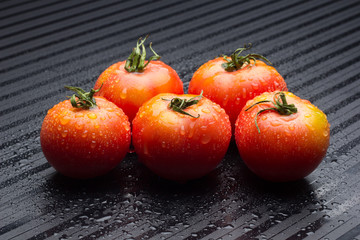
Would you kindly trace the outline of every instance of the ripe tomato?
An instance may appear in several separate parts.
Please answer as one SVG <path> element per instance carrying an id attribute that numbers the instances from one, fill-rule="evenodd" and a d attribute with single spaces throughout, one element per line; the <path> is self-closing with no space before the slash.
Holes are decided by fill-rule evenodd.
<path id="1" fill-rule="evenodd" d="M 238 49 L 230 56 L 219 57 L 209 61 L 201 66 L 194 74 L 189 84 L 189 88 L 188 92 L 191 94 L 198 94 L 203 90 L 204 96 L 217 103 L 225 110 L 229 117 L 233 127 L 238 116 L 241 110 L 247 101 L 264 92 L 268 91 L 283 90 L 287 90 L 285 81 L 276 69 L 259 60 L 254 59 L 259 58 L 269 62 L 265 57 L 257 54 L 249 54 L 245 56 L 240 56 L 242 51 L 250 49 L 251 45 Z"/>
<path id="2" fill-rule="evenodd" d="M 107 100 L 101 97 L 92 97 L 94 90 L 89 93 L 85 93 L 82 89 L 69 87 L 77 92 L 77 100 L 74 95 L 71 100 L 66 100 L 56 105 L 49 110 L 43 122 L 40 135 L 41 146 L 44 154 L 51 165 L 62 174 L 70 177 L 83 179 L 90 178 L 102 175 L 114 168 L 125 156 L 129 148 L 131 136 L 130 129 L 130 123 L 123 111 L 114 104 Z"/>
<path id="3" fill-rule="evenodd" d="M 129 118 L 130 122 L 134 118 L 140 106 L 146 101 L 160 93 L 171 92 L 169 93 L 183 94 L 183 84 L 176 72 L 171 67 L 160 61 L 150 61 L 161 58 L 152 49 L 150 44 L 151 49 L 155 55 L 145 62 L 145 56 L 146 54 L 144 44 L 145 39 L 143 40 L 139 39 L 136 47 L 133 51 L 128 60 L 119 62 L 112 65 L 103 72 L 99 77 L 94 88 L 97 89 L 102 86 L 101 90 L 95 95 L 102 96 L 111 101 L 121 108 Z M 143 52 L 139 51 L 141 46 Z"/>
<path id="4" fill-rule="evenodd" d="M 193 95 L 179 95 L 167 93 L 157 95 L 142 106 L 133 121 L 133 144 L 140 161 L 144 163 L 148 168 L 160 176 L 164 178 L 181 182 L 202 177 L 214 169 L 220 163 L 226 152 L 231 138 L 231 128 L 229 118 L 222 108 L 208 99 Z"/>
<path id="5" fill-rule="evenodd" d="M 280 182 L 300 179 L 308 175 L 318 166 L 325 155 L 329 144 L 329 136 L 330 127 L 325 114 L 307 100 L 303 100 L 289 92 L 267 92 L 247 102 L 246 106 L 242 110 L 237 120 L 235 130 L 235 137 L 239 152 L 246 165 L 257 175 L 267 180 Z"/>

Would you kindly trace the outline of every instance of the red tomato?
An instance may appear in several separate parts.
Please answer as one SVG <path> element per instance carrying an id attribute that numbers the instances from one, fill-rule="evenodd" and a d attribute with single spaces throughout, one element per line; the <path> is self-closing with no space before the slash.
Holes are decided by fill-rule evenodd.
<path id="1" fill-rule="evenodd" d="M 130 128 L 130 123 L 127 117 L 119 107 L 104 98 L 91 96 L 92 100 L 95 105 L 85 107 L 85 109 L 72 106 L 71 100 L 66 100 L 56 105 L 49 110 L 43 122 L 40 135 L 41 147 L 46 158 L 53 167 L 62 174 L 70 177 L 83 179 L 90 178 L 102 175 L 114 168 L 125 156 L 128 151 L 131 137 Z M 85 102 L 78 102 L 79 105 Z"/>
<path id="2" fill-rule="evenodd" d="M 225 110 L 229 117 L 233 127 L 238 116 L 241 110 L 247 101 L 264 92 L 268 91 L 283 90 L 287 90 L 286 84 L 283 78 L 274 68 L 259 60 L 254 61 L 255 58 L 260 58 L 269 61 L 260 55 L 254 54 L 249 54 L 245 56 L 238 56 L 241 52 L 250 48 L 250 46 L 245 48 L 241 48 L 235 51 L 231 57 L 219 57 L 209 61 L 201 66 L 194 74 L 190 82 L 188 92 L 191 94 L 198 94 L 203 90 L 204 96 L 217 103 Z"/>
<path id="3" fill-rule="evenodd" d="M 160 57 L 154 52 L 155 55 L 146 62 L 140 58 L 145 58 L 145 51 L 140 54 L 140 47 L 142 47 L 145 40 L 139 41 L 133 51 L 139 51 L 136 53 L 132 53 L 128 60 L 116 63 L 107 68 L 99 77 L 94 88 L 97 89 L 102 86 L 101 90 L 95 95 L 102 96 L 111 101 L 121 108 L 129 118 L 130 122 L 134 118 L 140 106 L 146 101 L 160 93 L 164 93 L 169 92 L 179 94 L 183 94 L 183 84 L 176 72 L 171 67 L 160 61 L 150 61 L 153 59 L 159 59 Z M 138 58 L 136 62 L 134 58 Z"/>
<path id="4" fill-rule="evenodd" d="M 190 95 L 179 95 L 167 93 L 158 95 L 147 102 L 142 106 L 133 121 L 133 144 L 140 161 L 144 163 L 147 167 L 160 176 L 164 178 L 181 182 L 202 177 L 214 169 L 222 160 L 227 150 L 231 137 L 231 128 L 229 118 L 223 109 L 218 105 L 207 99 L 200 96 Z"/>
<path id="5" fill-rule="evenodd" d="M 239 152 L 246 165 L 257 175 L 267 180 L 280 182 L 298 180 L 308 175 L 318 166 L 325 155 L 329 145 L 330 131 L 330 126 L 324 113 L 308 101 L 300 98 L 289 92 L 276 92 L 270 93 L 266 92 L 252 100 L 248 101 L 246 105 L 241 112 L 237 120 L 235 130 L 235 137 Z"/>

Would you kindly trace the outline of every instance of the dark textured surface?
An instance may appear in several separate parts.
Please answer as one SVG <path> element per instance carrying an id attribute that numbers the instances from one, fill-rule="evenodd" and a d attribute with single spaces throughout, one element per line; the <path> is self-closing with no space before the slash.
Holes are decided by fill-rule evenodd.
<path id="1" fill-rule="evenodd" d="M 16 0 L 0 2 L 0 150 L 0 239 L 92 239 L 96 238 L 115 239 L 219 239 L 360 239 L 360 162 L 360 1 L 294 1 L 164 1 L 28 1 Z M 331 143 L 326 157 L 318 169 L 302 181 L 286 184 L 271 184 L 258 179 L 243 164 L 233 143 L 221 165 L 207 177 L 184 185 L 178 185 L 158 178 L 138 162 L 132 153 L 113 171 L 104 177 L 88 181 L 74 181 L 57 174 L 44 158 L 39 143 L 39 133 L 42 121 L 48 109 L 66 97 L 63 85 L 79 85 L 85 88 L 92 87 L 99 74 L 112 63 L 126 58 L 138 37 L 150 33 L 156 51 L 178 72 L 186 87 L 194 71 L 204 62 L 222 53 L 228 53 L 248 42 L 253 42 L 255 51 L 268 57 L 287 81 L 289 89 L 299 96 L 310 100 L 327 114 L 331 127 Z"/>

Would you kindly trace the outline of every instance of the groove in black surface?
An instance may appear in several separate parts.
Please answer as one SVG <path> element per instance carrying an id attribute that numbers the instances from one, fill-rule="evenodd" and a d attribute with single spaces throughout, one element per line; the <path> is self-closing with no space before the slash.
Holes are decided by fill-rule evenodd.
<path id="1" fill-rule="evenodd" d="M 15 139 L 13 139 L 9 141 L 5 142 L 0 145 L 0 150 L 2 150 L 15 144 L 21 142 L 30 138 L 39 136 L 40 132 L 40 129 L 33 131 L 29 133 L 27 133 Z"/>
<path id="2" fill-rule="evenodd" d="M 48 97 L 48 96 L 56 94 L 55 90 L 54 92 L 50 93 L 45 96 L 39 97 L 28 102 L 24 104 L 20 104 L 11 108 L 6 109 L 0 112 L 0 114 L 7 114 L 14 111 L 35 103 L 43 99 Z M 335 56 L 341 52 L 341 51 L 345 51 L 350 50 L 350 49 L 358 44 L 358 42 L 348 45 L 341 49 L 326 56 L 321 58 L 321 59 L 325 60 L 329 57 Z M 330 40 L 323 41 L 321 44 L 315 45 L 318 46 L 323 45 L 324 43 L 328 44 L 335 40 L 335 39 L 338 40 L 346 36 L 351 33 L 354 33 L 354 29 L 347 31 L 347 34 L 340 34 Z M 304 67 L 298 68 L 297 72 L 298 71 L 303 71 L 309 68 L 310 67 L 312 67 L 321 62 L 320 60 L 315 60 L 315 61 L 309 64 L 308 63 L 306 68 Z M 67 77 L 71 75 L 70 73 L 65 74 L 62 77 L 61 75 L 57 77 L 54 79 L 48 80 L 41 83 L 43 86 L 44 82 L 46 82 L 50 83 L 55 81 L 55 79 L 61 79 L 65 77 Z M 85 70 L 90 68 L 99 64 L 100 62 L 96 63 L 86 67 Z M 84 66 L 83 68 L 79 70 L 73 71 L 73 73 L 77 73 L 80 71 L 84 71 Z M 305 50 L 308 52 L 310 51 L 309 49 L 313 50 L 313 46 Z M 308 85 L 310 81 L 316 81 L 319 79 L 314 79 L 306 82 Z M 179 60 L 178 61 L 178 62 L 187 58 L 188 57 L 185 57 Z M 80 59 L 81 58 L 85 57 L 82 55 L 80 55 Z M 360 27 L 354 28 L 358 30 L 360 29 Z M 75 60 L 73 59 L 70 60 L 66 60 L 69 61 L 69 62 Z M 33 86 L 37 88 L 37 84 Z M 40 72 L 47 69 L 42 69 Z M 27 87 L 31 89 L 34 87 Z M 63 61 L 60 65 L 64 64 Z M 90 55 L 90 53 L 89 53 L 85 55 Z M 24 78 L 18 78 L 19 80 Z M 345 67 L 349 66 L 350 65 L 346 65 Z M 195 68 L 198 66 L 194 66 Z M 222 45 L 223 43 L 219 44 Z M 106 62 L 107 60 L 103 61 Z M 6 96 L 10 97 L 9 95 Z M 284 77 L 287 78 L 287 76 Z M 352 61 L 354 60 L 349 60 Z M 296 86 L 295 89 L 296 91 Z M 13 95 L 15 94 L 10 94 Z"/>
<path id="3" fill-rule="evenodd" d="M 340 102 L 335 105 L 324 110 L 323 112 L 327 115 L 334 113 L 345 106 L 349 104 L 354 102 L 360 98 L 360 92 L 358 93 L 357 93 L 348 97 L 344 100 Z"/>
<path id="4" fill-rule="evenodd" d="M 2 7 L 1 11 L 7 10 L 15 7 L 20 7 L 18 6 L 24 5 L 30 3 L 32 3 L 36 1 L 40 1 L 38 0 L 27 0 L 29 1 L 25 1 L 21 3 L 17 3 L 13 5 L 10 5 L 6 7 Z M 12 16 L 12 14 L 10 15 L 6 15 L 2 17 L 0 17 L 0 21 L 1 20 L 10 16 Z M 17 13 L 21 14 L 24 12 L 21 11 L 21 12 L 16 13 L 19 14 Z"/>
<path id="5" fill-rule="evenodd" d="M 356 237 L 360 234 L 360 224 L 359 224 L 353 228 L 349 231 L 342 235 L 338 238 L 336 239 L 339 240 L 347 240 L 352 239 Z"/>
<path id="6" fill-rule="evenodd" d="M 6 181 L 0 183 L 0 189 L 2 189 L 9 186 L 14 184 L 34 174 L 42 171 L 51 167 L 51 165 L 47 162 L 43 164 L 39 166 L 38 166 L 26 171 L 21 174 L 15 176 L 6 180 Z"/>
<path id="7" fill-rule="evenodd" d="M 29 18 L 25 19 L 20 21 L 14 22 L 9 23 L 2 26 L 0 26 L 0 30 L 6 28 L 12 27 L 18 24 L 25 23 L 29 21 L 34 20 L 41 17 L 47 16 L 53 13 L 60 12 L 63 10 L 65 10 L 72 9 L 68 7 L 63 9 L 57 10 L 53 12 L 48 13 L 39 15 Z M 0 20 L 4 19 L 8 17 L 11 17 L 15 15 L 19 15 L 24 14 L 28 12 L 30 12 L 34 10 L 37 10 L 54 5 L 68 1 L 70 0 L 59 0 L 61 1 L 50 2 L 52 3 L 41 5 L 43 6 L 38 6 L 33 8 L 22 11 L 18 13 L 7 15 L 9 16 L 2 16 L 0 19 Z M 9 35 L 2 35 L 0 38 L 1 39 L 5 38 Z"/>
<path id="8" fill-rule="evenodd" d="M 346 128 L 352 125 L 360 120 L 360 113 L 359 113 L 354 116 L 342 122 L 338 125 L 335 127 L 331 129 L 330 134 L 333 135 L 337 134 L 338 132 L 342 131 Z"/>
<path id="9" fill-rule="evenodd" d="M 306 227 L 306 231 L 301 230 L 297 232 L 290 236 L 291 237 L 286 238 L 286 240 L 297 240 L 304 239 L 304 238 L 309 236 L 308 232 L 314 232 L 323 226 L 329 220 L 327 220 L 323 217 L 316 220 L 310 224 L 309 223 Z"/>
<path id="10" fill-rule="evenodd" d="M 6 125 L 0 127 L 0 132 L 3 132 L 15 127 L 19 126 L 33 120 L 34 119 L 43 116 L 48 112 L 46 111 L 42 111 L 34 114 L 32 114 L 16 121 L 12 121 L 12 122 Z"/>
<path id="11" fill-rule="evenodd" d="M 33 217 L 29 216 L 25 216 L 5 226 L 0 228 L 0 235 L 2 235 L 12 230 L 17 228 L 17 227 L 21 226 L 30 221 L 33 220 Z"/>
<path id="12" fill-rule="evenodd" d="M 355 75 L 325 90 L 317 94 L 310 97 L 309 100 L 310 102 L 314 102 L 321 98 L 331 94 L 332 93 L 356 81 L 360 80 L 360 76 L 359 75 Z M 319 80 L 319 79 L 323 79 L 335 73 L 340 71 L 346 67 L 351 65 L 349 61 L 336 67 L 331 69 L 331 70 L 313 79 L 309 80 L 311 82 L 315 82 Z M 360 61 L 360 58 L 355 58 L 354 61 Z"/>
<path id="13" fill-rule="evenodd" d="M 22 51 L 0 59 L 2 61 L 10 58 L 15 56 L 19 56 L 42 48 L 48 46 L 68 40 L 72 39 L 79 36 L 99 30 L 114 26 L 114 24 L 119 23 L 123 23 L 127 21 L 131 21 L 132 19 L 150 14 L 153 14 L 158 11 L 171 7 L 176 4 L 173 3 L 151 10 L 153 11 L 146 10 L 136 15 L 124 18 L 118 19 L 109 23 L 87 30 L 81 32 L 77 32 L 77 33 L 70 36 L 64 37 L 51 42 L 46 43 L 42 45 Z M 85 20 L 72 25 L 71 25 L 35 36 L 16 42 L 14 42 L 5 46 L 0 47 L 0 50 L 15 46 L 22 43 L 30 41 L 56 33 L 78 26 L 80 26 L 85 23 L 88 23 L 93 21 L 100 20 L 106 16 L 116 15 L 122 12 L 128 11 L 135 8 L 132 6 L 130 7 L 124 8 L 120 10 L 116 10 L 110 14 L 106 14 L 105 16 L 101 16 Z M 106 38 L 114 35 L 113 33 L 109 34 L 99 37 L 102 39 L 106 39 Z M 143 23 L 138 26 L 143 26 L 152 23 L 156 19 L 152 19 L 152 21 Z M 190 0 L 183 0 L 185 1 L 180 1 L 176 3 L 177 5 Z M 142 5 L 152 4 L 151 2 L 147 2 Z M 128 28 L 128 30 L 132 30 L 134 28 Z M 127 30 L 123 31 L 117 31 L 123 33 Z M 172 16 L 171 14 L 167 16 Z M 201 4 L 197 6 L 201 6 Z"/>
<path id="14" fill-rule="evenodd" d="M 335 155 L 339 156 L 340 155 L 346 154 L 347 153 L 352 149 L 358 145 L 360 144 L 360 136 L 356 138 L 345 144 L 337 150 Z"/>
<path id="15" fill-rule="evenodd" d="M 41 147 L 37 147 L 39 148 L 35 148 L 20 154 L 18 154 L 15 156 L 7 159 L 1 162 L 0 163 L 0 169 L 3 168 L 10 166 L 19 161 L 23 159 L 27 159 L 32 156 L 41 152 L 42 151 Z"/>
<path id="16" fill-rule="evenodd" d="M 114 6 L 114 7 L 118 4 L 125 2 L 125 0 L 122 1 L 103 5 L 104 6 L 98 6 L 94 8 L 81 12 L 77 13 L 54 20 L 46 22 L 43 23 L 26 29 L 24 29 L 1 36 L 0 39 L 2 39 L 15 36 L 16 35 L 25 33 L 40 28 L 50 25 L 54 23 L 58 24 L 64 20 L 68 20 L 72 18 L 81 16 L 110 6 Z M 84 5 L 90 4 L 97 0 L 92 0 L 84 3 L 79 3 L 50 12 L 35 16 L 29 19 L 25 19 L 0 28 L 10 27 L 19 24 L 29 21 L 44 17 L 61 12 L 79 7 L 84 7 Z M 72 28 L 73 27 L 77 25 L 75 24 L 70 27 L 66 27 L 66 29 Z M 43 34 L 38 36 L 47 36 L 51 34 Z M 88 21 L 83 21 L 83 23 L 91 21 L 91 19 Z M 17 43 L 21 43 L 24 41 L 22 40 Z M 114 13 L 119 13 L 120 11 L 116 12 Z M 105 16 L 109 16 L 108 14 Z M 60 30 L 58 31 L 62 31 L 64 30 Z M 104 17 L 104 14 L 103 16 L 100 17 Z M 35 38 L 36 39 L 40 37 Z M 14 44 L 16 43 L 11 43 Z"/>

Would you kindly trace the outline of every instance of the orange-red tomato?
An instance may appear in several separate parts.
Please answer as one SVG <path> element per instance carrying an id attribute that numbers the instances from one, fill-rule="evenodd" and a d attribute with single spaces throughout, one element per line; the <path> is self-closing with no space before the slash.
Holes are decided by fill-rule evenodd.
<path id="1" fill-rule="evenodd" d="M 98 89 L 101 87 L 100 91 L 95 94 L 98 96 L 102 96 L 113 102 L 124 111 L 129 118 L 130 121 L 132 121 L 141 105 L 148 100 L 160 93 L 168 93 L 183 94 L 183 84 L 175 70 L 161 61 L 154 61 L 160 59 L 160 56 L 152 49 L 150 43 L 150 48 L 154 55 L 147 61 L 145 61 L 146 53 L 144 43 L 147 38 L 146 36 L 145 39 L 139 39 L 135 48 L 126 61 L 119 62 L 112 65 L 103 72 L 99 77 L 94 88 Z"/>
<path id="2" fill-rule="evenodd" d="M 130 123 L 123 111 L 114 104 L 107 100 L 101 97 L 95 97 L 97 106 L 88 109 L 74 108 L 69 100 L 62 101 L 49 110 L 43 122 L 40 135 L 41 145 L 44 154 L 46 158 L 53 167 L 62 174 L 70 177 L 83 179 L 90 178 L 102 175 L 108 172 L 116 166 L 125 156 L 128 151 L 131 137 L 130 128 Z"/>
<path id="3" fill-rule="evenodd" d="M 94 88 L 97 89 L 101 88 L 99 92 L 94 95 L 102 96 L 111 101 L 121 108 L 129 118 L 130 122 L 134 118 L 140 106 L 146 101 L 160 93 L 164 93 L 169 92 L 179 94 L 183 94 L 183 84 L 174 69 L 160 61 L 151 61 L 143 72 L 127 72 L 125 69 L 125 60 L 114 64 L 105 70 L 99 77 Z"/>
<path id="4" fill-rule="evenodd" d="M 283 90 L 287 90 L 286 84 L 284 80 L 274 67 L 268 65 L 261 60 L 257 60 L 255 65 L 253 60 L 250 60 L 250 64 L 245 64 L 238 70 L 234 69 L 230 71 L 226 71 L 222 65 L 228 62 L 222 57 L 218 57 L 202 65 L 194 74 L 189 84 L 189 88 L 188 92 L 191 94 L 198 94 L 203 90 L 204 96 L 217 103 L 223 108 L 229 116 L 233 128 L 238 115 L 247 101 L 264 92 L 268 91 Z"/>
<path id="5" fill-rule="evenodd" d="M 257 175 L 267 180 L 280 182 L 298 180 L 308 175 L 318 166 L 325 155 L 329 144 L 330 133 L 329 130 L 330 126 L 324 113 L 308 101 L 300 98 L 289 92 L 283 92 L 289 105 L 294 104 L 297 111 L 288 115 L 282 115 L 273 109 L 263 110 L 274 106 L 273 102 L 262 102 L 270 100 L 275 102 L 276 96 L 280 96 L 278 91 L 277 95 L 267 92 L 247 102 L 246 106 L 242 110 L 237 120 L 235 130 L 235 137 L 239 152 L 246 165 Z M 250 108 L 249 107 L 258 102 L 260 103 Z M 257 119 L 258 129 L 255 123 L 255 118 Z M 256 117 L 256 113 L 263 111 Z"/>
<path id="6" fill-rule="evenodd" d="M 202 177 L 214 169 L 222 160 L 227 150 L 231 137 L 231 128 L 229 119 L 226 113 L 220 106 L 205 98 L 201 98 L 197 103 L 182 109 L 191 116 L 180 113 L 170 109 L 169 100 L 177 98 L 181 101 L 184 99 L 189 102 L 196 95 L 179 95 L 167 93 L 168 94 L 159 94 L 144 104 L 140 109 L 133 121 L 133 144 L 140 161 L 144 163 L 148 168 L 160 176 L 164 178 L 181 182 Z"/>

